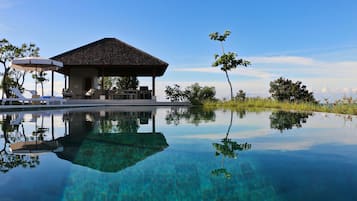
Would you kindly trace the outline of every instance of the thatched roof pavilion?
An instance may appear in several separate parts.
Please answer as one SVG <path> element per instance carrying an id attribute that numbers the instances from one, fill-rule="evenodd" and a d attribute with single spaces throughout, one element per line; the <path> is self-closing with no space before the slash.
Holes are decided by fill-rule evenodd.
<path id="1" fill-rule="evenodd" d="M 57 60 L 63 62 L 64 66 L 58 72 L 70 77 L 70 88 L 71 86 L 71 77 L 77 80 L 79 75 L 75 76 L 76 72 L 85 72 L 92 71 L 91 75 L 94 76 L 149 76 L 153 78 L 153 95 L 155 95 L 155 76 L 163 76 L 169 64 L 147 53 L 121 41 L 115 38 L 103 38 L 103 39 L 96 41 L 72 50 L 63 53 L 53 57 L 51 59 Z M 82 75 L 87 77 L 90 75 Z"/>

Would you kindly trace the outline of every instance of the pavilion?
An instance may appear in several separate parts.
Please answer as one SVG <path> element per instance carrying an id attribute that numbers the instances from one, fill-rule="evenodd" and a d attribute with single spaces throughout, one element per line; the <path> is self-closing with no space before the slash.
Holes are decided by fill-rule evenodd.
<path id="1" fill-rule="evenodd" d="M 142 88 L 151 94 L 142 98 L 155 98 L 155 78 L 164 74 L 169 64 L 145 52 L 123 42 L 115 38 L 103 38 L 103 39 L 96 41 L 72 50 L 71 50 L 50 58 L 63 62 L 64 67 L 55 72 L 57 72 L 65 75 L 65 88 L 73 94 L 72 98 L 80 99 L 85 97 L 86 92 L 91 89 L 99 89 L 97 78 L 102 77 L 120 76 L 121 77 L 129 76 L 142 77 L 152 77 L 152 86 L 151 90 L 148 90 L 148 86 Z M 112 96 L 108 98 L 113 99 L 130 98 L 133 99 L 140 98 L 140 96 L 125 96 L 125 93 L 132 93 L 134 91 L 124 91 L 124 94 L 118 94 L 118 96 Z M 103 95 L 104 95 L 104 89 L 97 91 Z M 137 90 L 133 93 L 139 94 L 141 92 Z M 52 85 L 52 92 L 53 90 L 53 83 Z"/>

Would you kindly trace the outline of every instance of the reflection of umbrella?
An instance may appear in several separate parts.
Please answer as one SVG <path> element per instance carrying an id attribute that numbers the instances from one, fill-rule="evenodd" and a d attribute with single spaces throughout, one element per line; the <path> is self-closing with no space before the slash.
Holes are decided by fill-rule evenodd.
<path id="1" fill-rule="evenodd" d="M 26 57 L 22 58 L 17 58 L 13 60 L 10 66 L 15 69 L 20 70 L 34 72 L 38 72 L 58 70 L 59 68 L 63 67 L 63 63 L 55 60 L 38 57 Z M 36 80 L 36 94 L 37 92 L 37 78 Z"/>

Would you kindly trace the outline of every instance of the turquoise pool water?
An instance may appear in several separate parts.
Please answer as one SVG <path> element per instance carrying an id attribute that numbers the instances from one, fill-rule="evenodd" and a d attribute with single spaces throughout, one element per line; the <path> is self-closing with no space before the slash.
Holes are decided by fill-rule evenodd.
<path id="1" fill-rule="evenodd" d="M 318 113 L 299 113 L 276 111 L 253 112 L 243 111 L 238 112 L 224 111 L 204 111 L 186 108 L 155 108 L 137 107 L 129 108 L 88 108 L 67 110 L 0 113 L 1 132 L 0 147 L 0 200 L 121 200 L 125 201 L 148 200 L 190 200 L 194 201 L 207 200 L 276 200 L 309 201 L 330 200 L 357 201 L 357 117 Z"/>

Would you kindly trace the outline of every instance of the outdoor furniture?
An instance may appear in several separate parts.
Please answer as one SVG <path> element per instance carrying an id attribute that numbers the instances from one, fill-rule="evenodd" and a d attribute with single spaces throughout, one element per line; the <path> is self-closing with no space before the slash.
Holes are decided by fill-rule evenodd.
<path id="1" fill-rule="evenodd" d="M 72 90 L 68 89 L 63 89 L 62 92 L 63 97 L 66 98 L 72 98 L 73 94 Z"/>
<path id="2" fill-rule="evenodd" d="M 137 90 L 123 90 L 123 93 L 124 99 L 137 99 L 138 95 L 137 96 L 138 92 Z"/>
<path id="3" fill-rule="evenodd" d="M 96 89 L 92 88 L 90 88 L 85 94 L 85 98 L 87 99 L 91 99 L 95 94 L 96 93 Z"/>
<path id="4" fill-rule="evenodd" d="M 148 89 L 148 86 L 140 86 L 139 91 L 139 99 L 151 99 L 151 90 Z"/>
<path id="5" fill-rule="evenodd" d="M 47 104 L 48 105 L 52 102 L 58 102 L 61 104 L 66 101 L 65 99 L 53 97 L 46 98 L 42 97 L 34 98 L 28 98 L 24 97 L 20 90 L 18 88 L 14 87 L 11 87 L 9 88 L 14 95 L 18 97 L 16 98 L 6 98 L 2 99 L 2 105 L 3 105 L 8 101 L 9 101 L 11 105 L 13 101 L 17 101 L 23 103 L 21 104 L 25 104 L 25 102 L 32 103 L 37 101 L 37 102 L 41 103 L 43 102 Z"/>

